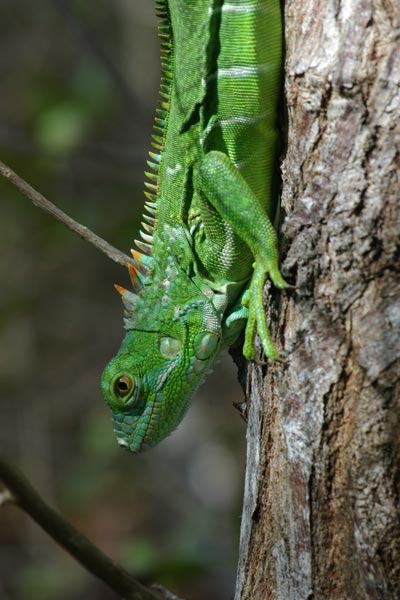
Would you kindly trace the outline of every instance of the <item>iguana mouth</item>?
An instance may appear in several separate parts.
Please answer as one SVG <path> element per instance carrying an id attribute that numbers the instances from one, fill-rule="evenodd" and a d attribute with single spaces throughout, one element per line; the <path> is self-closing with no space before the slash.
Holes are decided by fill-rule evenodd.
<path id="1" fill-rule="evenodd" d="M 126 440 L 122 438 L 118 438 L 118 435 L 117 437 L 117 442 L 119 446 L 120 447 L 129 450 L 129 444 Z"/>
<path id="2" fill-rule="evenodd" d="M 113 415 L 113 426 L 118 445 L 122 448 L 129 450 L 130 445 L 129 442 L 130 433 L 123 430 L 123 427 L 129 428 L 129 424 L 125 422 L 122 414 L 118 413 L 117 417 Z M 132 419 L 132 417 L 129 418 Z"/>

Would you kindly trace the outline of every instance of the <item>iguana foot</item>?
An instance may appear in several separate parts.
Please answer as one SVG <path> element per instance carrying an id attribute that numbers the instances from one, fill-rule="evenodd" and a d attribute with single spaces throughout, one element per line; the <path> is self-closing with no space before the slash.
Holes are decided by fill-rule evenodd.
<path id="1" fill-rule="evenodd" d="M 250 284 L 243 297 L 242 302 L 248 309 L 248 318 L 245 333 L 245 339 L 243 349 L 243 354 L 247 360 L 255 360 L 255 348 L 254 343 L 256 334 L 258 334 L 260 339 L 263 350 L 267 358 L 272 360 L 280 358 L 272 339 L 266 320 L 265 310 L 263 300 L 263 289 L 268 276 L 276 287 L 282 289 L 289 286 L 281 275 L 278 267 L 274 265 L 272 269 L 268 269 L 256 262 L 254 266 L 254 270 Z"/>

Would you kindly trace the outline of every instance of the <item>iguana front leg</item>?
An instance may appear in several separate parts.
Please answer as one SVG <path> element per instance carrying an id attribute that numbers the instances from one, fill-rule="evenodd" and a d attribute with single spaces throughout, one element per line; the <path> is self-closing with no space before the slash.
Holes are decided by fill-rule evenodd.
<path id="1" fill-rule="evenodd" d="M 254 345 L 255 334 L 258 333 L 265 355 L 271 359 L 277 358 L 278 354 L 272 341 L 266 321 L 263 303 L 263 289 L 268 275 L 276 287 L 282 289 L 288 286 L 280 272 L 278 262 L 277 236 L 272 224 L 260 205 L 254 194 L 238 170 L 232 163 L 228 156 L 218 151 L 209 151 L 197 165 L 196 184 L 200 192 L 229 224 L 237 235 L 248 245 L 254 257 L 254 270 L 249 287 L 243 298 L 243 304 L 248 307 L 248 314 L 243 351 L 244 356 L 249 360 L 255 359 Z"/>

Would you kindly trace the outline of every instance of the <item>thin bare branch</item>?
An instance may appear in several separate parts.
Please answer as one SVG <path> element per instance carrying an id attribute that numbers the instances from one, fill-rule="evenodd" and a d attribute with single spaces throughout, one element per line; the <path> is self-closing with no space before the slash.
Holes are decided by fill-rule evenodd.
<path id="1" fill-rule="evenodd" d="M 161 588 L 151 589 L 141 584 L 120 566 L 115 563 L 63 518 L 42 499 L 22 473 L 6 461 L 0 458 L 0 477 L 7 489 L 1 491 L 2 496 L 11 500 L 22 509 L 59 544 L 67 551 L 87 570 L 107 585 L 122 597 L 128 600 L 163 600 L 175 597 L 168 591 L 161 592 Z"/>
<path id="2" fill-rule="evenodd" d="M 70 217 L 31 186 L 4 163 L 0 160 L 0 174 L 8 180 L 24 195 L 31 200 L 34 205 L 42 209 L 82 238 L 94 245 L 111 259 L 122 266 L 128 267 L 129 264 L 134 265 L 134 261 L 131 258 L 112 246 L 93 232 Z"/>

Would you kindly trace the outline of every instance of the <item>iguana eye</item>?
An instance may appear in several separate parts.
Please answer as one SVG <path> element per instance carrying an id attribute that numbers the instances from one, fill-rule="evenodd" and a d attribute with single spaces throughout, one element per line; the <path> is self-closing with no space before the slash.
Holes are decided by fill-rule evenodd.
<path id="1" fill-rule="evenodd" d="M 114 392 L 118 397 L 123 398 L 127 396 L 131 392 L 133 385 L 132 379 L 128 376 L 124 375 L 116 379 L 114 386 Z"/>

